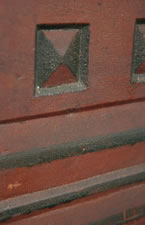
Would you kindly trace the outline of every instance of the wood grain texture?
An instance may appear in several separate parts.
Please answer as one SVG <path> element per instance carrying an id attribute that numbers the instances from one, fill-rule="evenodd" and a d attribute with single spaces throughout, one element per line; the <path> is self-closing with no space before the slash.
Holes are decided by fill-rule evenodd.
<path id="1" fill-rule="evenodd" d="M 21 219 L 21 217 L 14 221 L 8 221 L 3 224 L 27 225 L 40 224 L 45 225 L 50 224 L 55 225 L 59 224 L 64 225 L 68 224 L 77 225 L 91 225 L 89 224 L 98 225 L 113 225 L 125 223 L 125 224 L 129 221 L 137 219 L 145 215 L 145 200 L 143 197 L 145 194 L 145 184 L 143 183 L 141 184 L 132 186 L 117 190 L 113 192 L 104 194 L 103 196 L 94 197 L 93 199 L 89 199 L 85 201 L 83 199 L 78 203 L 73 203 L 75 204 L 70 203 L 59 208 L 55 209 L 49 211 L 44 213 L 42 211 L 33 216 L 28 215 Z"/>
<path id="2" fill-rule="evenodd" d="M 1 0 L 0 11 L 0 25 L 1 29 L 0 38 L 0 101 L 1 106 L 0 111 L 0 122 L 23 118 L 27 119 L 34 116 L 41 116 L 47 114 L 54 114 L 57 112 L 69 111 L 71 109 L 78 109 L 95 105 L 103 105 L 108 103 L 112 103 L 136 100 L 145 98 L 145 84 L 138 84 L 130 85 L 131 74 L 134 28 L 136 18 L 145 18 L 145 0 L 118 0 L 114 2 L 114 0 L 95 0 L 91 1 L 87 0 L 69 1 L 63 0 L 59 2 L 56 0 L 36 0 L 30 0 L 26 5 L 25 0 Z M 33 94 L 34 87 L 35 61 L 35 32 L 37 24 L 60 24 L 61 20 L 61 24 L 74 23 L 74 24 L 85 23 L 90 24 L 91 38 L 89 48 L 89 72 L 88 76 L 89 84 L 89 89 L 85 91 L 54 96 L 35 98 Z"/>

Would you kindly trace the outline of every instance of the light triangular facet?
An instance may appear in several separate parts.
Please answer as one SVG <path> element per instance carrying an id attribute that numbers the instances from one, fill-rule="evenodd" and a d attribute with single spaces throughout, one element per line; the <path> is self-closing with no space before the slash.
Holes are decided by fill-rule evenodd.
<path id="1" fill-rule="evenodd" d="M 49 40 L 50 40 L 57 52 L 62 56 L 64 56 L 67 50 L 72 42 L 75 38 L 76 35 L 79 30 L 77 29 L 72 29 L 66 30 L 68 29 L 64 30 L 59 29 L 57 30 L 51 30 L 49 31 L 43 30 L 43 32 L 48 39 Z"/>

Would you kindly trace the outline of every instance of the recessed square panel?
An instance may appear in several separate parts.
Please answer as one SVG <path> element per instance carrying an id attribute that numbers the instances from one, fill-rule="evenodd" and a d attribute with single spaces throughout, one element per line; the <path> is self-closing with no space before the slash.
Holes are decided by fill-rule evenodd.
<path id="1" fill-rule="evenodd" d="M 70 92 L 85 90 L 88 85 L 87 79 L 88 69 L 88 56 L 89 34 L 89 25 L 85 24 L 81 24 L 77 25 L 70 24 L 68 25 L 37 25 L 36 34 L 36 60 L 35 83 L 35 96 L 43 96 L 59 94 Z"/>
<path id="2" fill-rule="evenodd" d="M 135 29 L 134 40 L 133 58 L 132 71 L 132 82 L 135 83 L 141 83 L 145 82 L 145 19 L 140 19 L 136 21 Z"/>

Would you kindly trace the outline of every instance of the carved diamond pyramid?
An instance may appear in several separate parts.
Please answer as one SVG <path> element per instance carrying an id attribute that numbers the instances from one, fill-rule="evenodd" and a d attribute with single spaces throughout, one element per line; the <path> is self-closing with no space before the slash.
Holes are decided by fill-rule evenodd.
<path id="1" fill-rule="evenodd" d="M 145 82 L 145 20 L 140 19 L 136 21 L 135 29 L 134 42 L 133 56 L 132 73 L 132 82 L 134 83 L 138 83 Z"/>
<path id="2" fill-rule="evenodd" d="M 50 26 L 42 26 L 40 25 L 37 30 L 36 51 L 36 67 L 35 88 L 36 92 L 37 90 L 36 96 L 40 95 L 48 95 L 68 92 L 73 90 L 78 89 L 79 85 L 77 84 L 76 89 L 74 85 L 79 82 L 81 89 L 86 89 L 87 81 L 87 67 L 88 53 L 89 31 L 87 25 L 67 26 L 62 26 L 58 27 L 54 26 L 48 27 Z M 68 84 L 74 84 L 71 86 Z M 45 93 L 42 89 L 45 89 Z M 67 88 L 67 83 L 69 86 Z"/>

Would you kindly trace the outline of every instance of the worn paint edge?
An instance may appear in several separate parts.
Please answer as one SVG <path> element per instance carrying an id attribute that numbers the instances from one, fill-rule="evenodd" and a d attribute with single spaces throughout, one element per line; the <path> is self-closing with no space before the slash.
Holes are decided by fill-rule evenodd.
<path id="1" fill-rule="evenodd" d="M 14 216 L 25 214 L 33 211 L 42 209 L 55 206 L 61 203 L 64 203 L 79 198 L 91 195 L 92 194 L 104 191 L 121 186 L 138 182 L 145 180 L 145 163 L 140 165 L 136 166 L 118 170 L 101 175 L 99 175 L 86 179 L 76 182 L 56 187 L 41 191 L 32 193 L 0 201 L 0 221 L 8 219 Z"/>

